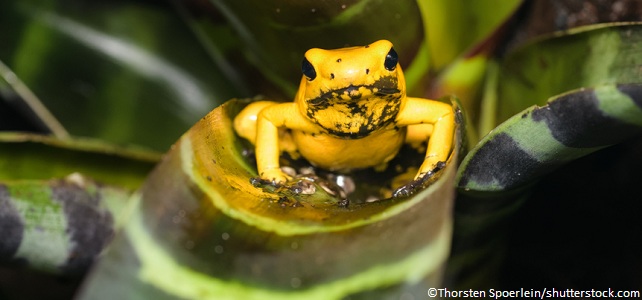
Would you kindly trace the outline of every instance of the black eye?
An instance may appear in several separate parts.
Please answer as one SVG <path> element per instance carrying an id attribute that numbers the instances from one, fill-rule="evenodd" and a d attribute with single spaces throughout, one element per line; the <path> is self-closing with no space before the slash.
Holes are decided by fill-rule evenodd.
<path id="1" fill-rule="evenodd" d="M 398 62 L 398 56 L 394 48 L 393 49 L 392 47 L 386 56 L 384 63 L 384 66 L 387 70 L 392 71 L 395 69 Z"/>
<path id="2" fill-rule="evenodd" d="M 313 66 L 307 59 L 308 58 L 304 58 L 302 62 L 302 71 L 303 75 L 307 77 L 308 80 L 314 80 L 316 77 L 316 72 Z"/>

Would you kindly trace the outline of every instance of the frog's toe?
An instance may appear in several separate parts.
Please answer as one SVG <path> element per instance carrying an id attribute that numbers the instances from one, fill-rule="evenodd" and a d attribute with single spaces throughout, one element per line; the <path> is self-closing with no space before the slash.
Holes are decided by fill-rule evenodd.
<path id="1" fill-rule="evenodd" d="M 445 168 L 446 164 L 444 161 L 439 161 L 427 168 L 425 168 L 422 164 L 422 167 L 418 173 L 415 176 L 414 180 L 419 180 L 422 178 L 428 178 L 430 177 L 437 172 Z"/>
<path id="2" fill-rule="evenodd" d="M 261 171 L 260 177 L 261 179 L 272 183 L 276 185 L 277 184 L 281 184 L 285 183 L 291 179 L 292 178 L 279 169 L 272 169 L 270 170 L 266 170 L 262 172 Z"/>
<path id="3" fill-rule="evenodd" d="M 414 180 L 396 189 L 391 195 L 395 198 L 402 198 L 411 196 L 426 187 L 434 181 L 433 178 L 436 173 L 444 169 L 446 165 L 446 163 L 442 161 L 435 163 L 434 167 L 427 172 L 418 172 Z"/>
<path id="4" fill-rule="evenodd" d="M 413 191 L 417 188 L 412 184 L 416 181 L 412 181 L 414 182 L 409 183 L 398 188 L 392 193 L 392 197 L 395 198 L 403 198 L 411 196 L 414 192 Z"/>

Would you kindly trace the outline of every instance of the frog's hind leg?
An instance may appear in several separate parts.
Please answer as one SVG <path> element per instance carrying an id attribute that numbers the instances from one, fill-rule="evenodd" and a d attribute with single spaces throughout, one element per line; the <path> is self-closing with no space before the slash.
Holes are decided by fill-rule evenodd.
<path id="1" fill-rule="evenodd" d="M 278 102 L 270 101 L 256 101 L 246 106 L 234 119 L 233 125 L 235 130 L 238 135 L 250 141 L 253 145 L 256 144 L 257 126 L 257 117 L 260 112 L 265 108 L 273 105 L 278 104 Z"/>

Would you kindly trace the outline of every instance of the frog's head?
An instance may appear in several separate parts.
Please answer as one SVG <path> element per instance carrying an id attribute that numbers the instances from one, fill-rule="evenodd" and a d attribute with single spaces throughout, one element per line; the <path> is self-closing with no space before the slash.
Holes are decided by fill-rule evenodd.
<path id="1" fill-rule="evenodd" d="M 386 40 L 381 40 L 366 46 L 345 48 L 333 50 L 326 50 L 315 48 L 307 51 L 303 60 L 302 67 L 303 77 L 295 100 L 298 104 L 301 111 L 313 122 L 317 124 L 332 135 L 343 138 L 361 138 L 393 122 L 405 98 L 405 82 L 403 74 L 398 62 L 397 54 L 393 48 L 392 43 Z"/>

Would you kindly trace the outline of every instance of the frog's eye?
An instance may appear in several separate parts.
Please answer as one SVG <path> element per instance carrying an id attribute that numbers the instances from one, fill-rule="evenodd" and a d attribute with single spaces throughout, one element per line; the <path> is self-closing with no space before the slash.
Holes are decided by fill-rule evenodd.
<path id="1" fill-rule="evenodd" d="M 304 58 L 302 62 L 302 72 L 304 76 L 306 76 L 309 81 L 314 80 L 316 77 L 316 72 L 313 66 L 307 59 L 308 58 Z"/>
<path id="2" fill-rule="evenodd" d="M 398 56 L 394 48 L 393 49 L 392 47 L 386 56 L 384 63 L 384 66 L 387 70 L 392 71 L 395 69 L 398 62 Z"/>

